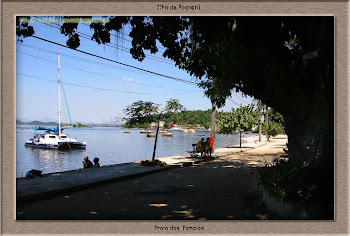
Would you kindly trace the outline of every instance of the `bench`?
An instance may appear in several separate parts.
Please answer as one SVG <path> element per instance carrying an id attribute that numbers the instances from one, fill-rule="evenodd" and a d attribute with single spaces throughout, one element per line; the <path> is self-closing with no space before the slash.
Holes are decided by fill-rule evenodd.
<path id="1" fill-rule="evenodd" d="M 196 148 L 196 144 L 192 144 L 193 150 L 191 151 L 187 151 L 187 153 L 189 153 L 191 157 L 195 158 L 199 156 L 198 155 L 202 152 L 197 152 Z M 206 148 L 205 149 L 203 152 L 203 158 L 209 156 L 209 150 L 210 149 Z"/>
<path id="2" fill-rule="evenodd" d="M 195 158 L 196 156 L 197 158 L 199 153 L 196 151 L 196 144 L 192 144 L 193 150 L 191 151 L 187 151 L 187 153 L 189 153 L 191 157 Z"/>

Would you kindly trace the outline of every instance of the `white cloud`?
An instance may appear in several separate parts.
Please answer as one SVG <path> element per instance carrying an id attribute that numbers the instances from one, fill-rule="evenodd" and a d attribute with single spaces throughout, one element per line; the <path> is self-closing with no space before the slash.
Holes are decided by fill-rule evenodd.
<path id="1" fill-rule="evenodd" d="M 132 78 L 125 78 L 122 80 L 130 82 L 134 82 L 135 80 Z"/>

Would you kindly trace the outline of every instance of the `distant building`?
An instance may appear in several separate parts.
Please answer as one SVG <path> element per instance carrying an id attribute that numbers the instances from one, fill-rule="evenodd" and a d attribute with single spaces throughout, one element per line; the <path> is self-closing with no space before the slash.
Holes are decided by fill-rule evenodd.
<path id="1" fill-rule="evenodd" d="M 195 126 L 195 130 L 205 130 L 205 127 L 200 125 L 201 124 L 196 124 Z"/>
<path id="2" fill-rule="evenodd" d="M 159 126 L 160 128 L 164 128 L 164 126 L 165 122 L 163 121 L 159 121 Z"/>

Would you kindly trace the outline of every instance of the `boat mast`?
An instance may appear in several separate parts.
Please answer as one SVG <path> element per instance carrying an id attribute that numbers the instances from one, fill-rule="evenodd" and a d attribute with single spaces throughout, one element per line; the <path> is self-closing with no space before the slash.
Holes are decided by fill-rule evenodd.
<path id="1" fill-rule="evenodd" d="M 61 114 L 60 109 L 60 56 L 58 52 L 58 131 L 59 137 L 60 139 L 61 133 L 60 118 Z"/>

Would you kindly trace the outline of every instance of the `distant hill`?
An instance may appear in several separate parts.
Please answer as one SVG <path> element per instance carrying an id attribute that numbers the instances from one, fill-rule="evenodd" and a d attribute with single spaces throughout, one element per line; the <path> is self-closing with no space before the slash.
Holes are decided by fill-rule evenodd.
<path id="1" fill-rule="evenodd" d="M 26 121 L 16 120 L 16 125 L 24 125 L 43 126 L 55 126 L 55 128 L 58 124 L 59 123 L 53 122 L 49 122 L 37 121 Z M 118 123 L 111 122 L 101 123 L 83 123 L 79 122 L 77 123 L 80 124 L 81 129 L 83 127 L 122 127 L 122 124 Z M 62 126 L 67 125 L 65 126 L 71 127 L 71 125 L 69 124 L 63 124 L 61 123 Z M 74 124 L 76 128 L 77 125 L 75 124 Z"/>
<path id="2" fill-rule="evenodd" d="M 58 124 L 59 123 L 53 122 L 49 122 L 35 121 L 25 122 L 18 120 L 16 120 L 16 124 L 19 125 L 30 125 L 45 126 L 57 126 Z"/>

